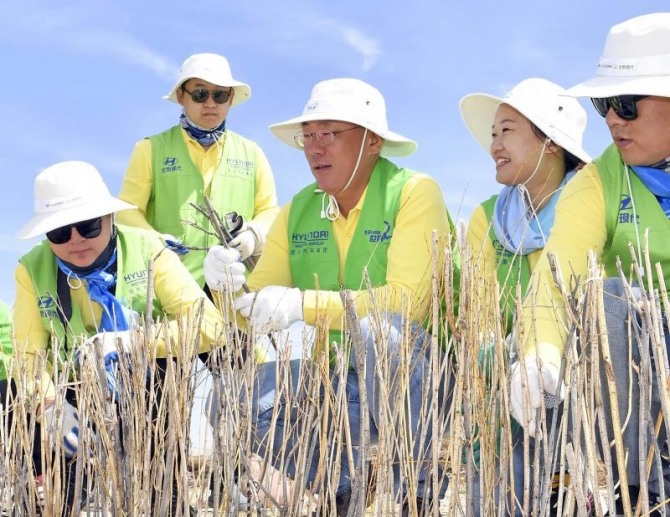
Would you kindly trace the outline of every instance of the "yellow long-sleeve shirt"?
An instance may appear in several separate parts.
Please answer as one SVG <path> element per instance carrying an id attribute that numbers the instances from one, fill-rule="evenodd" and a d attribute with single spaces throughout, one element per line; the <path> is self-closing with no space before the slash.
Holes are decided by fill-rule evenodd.
<path id="1" fill-rule="evenodd" d="M 208 351 L 223 328 L 223 322 L 220 312 L 204 294 L 176 254 L 166 251 L 159 253 L 163 248 L 157 248 L 154 264 L 154 294 L 168 316 L 189 315 L 191 310 L 200 300 L 204 300 L 204 314 L 200 331 L 199 352 Z M 13 318 L 15 353 L 25 361 L 28 379 L 36 379 L 38 354 L 44 354 L 51 340 L 51 333 L 44 328 L 40 314 L 37 291 L 27 269 L 22 263 L 15 269 L 16 294 Z M 71 304 L 79 308 L 83 323 L 89 335 L 95 334 L 101 322 L 102 310 L 100 305 L 90 299 L 85 282 L 71 291 Z M 41 372 L 41 385 L 46 398 L 53 394 L 53 385 L 48 371 Z M 165 335 L 161 333 L 156 340 L 156 357 L 166 357 L 168 350 Z M 170 346 L 176 346 L 180 334 L 178 321 L 174 320 L 169 323 Z"/>
<path id="2" fill-rule="evenodd" d="M 567 338 L 567 330 L 564 300 L 554 283 L 548 259 L 549 252 L 555 254 L 564 278 L 568 280 L 573 273 L 583 281 L 588 271 L 588 254 L 593 251 L 597 258 L 601 257 L 607 238 L 605 206 L 603 187 L 596 166 L 592 163 L 586 166 L 566 185 L 556 206 L 555 221 L 551 234 L 534 271 L 531 284 L 536 287 L 537 296 L 527 295 L 523 305 L 523 324 L 528 337 L 524 344 L 525 355 L 535 355 L 536 344 L 538 353 L 544 362 L 559 366 Z"/>
<path id="3" fill-rule="evenodd" d="M 432 178 L 423 174 L 415 174 L 408 179 L 401 194 L 400 207 L 388 252 L 388 261 L 385 286 L 374 289 L 375 299 L 382 301 L 382 307 L 390 311 L 402 312 L 410 294 L 414 307 L 413 320 L 422 321 L 428 314 L 431 290 L 431 243 L 433 231 L 446 239 L 450 238 L 450 230 L 445 203 L 439 186 Z M 257 290 L 269 285 L 294 286 L 289 264 L 288 243 L 288 220 L 290 209 L 290 203 L 282 207 L 280 213 L 270 230 L 263 253 L 254 271 L 249 275 L 248 284 L 251 290 Z M 340 329 L 343 316 L 343 305 L 338 291 L 326 291 L 306 290 L 304 294 L 303 310 L 305 323 L 314 325 L 318 316 L 328 315 L 332 329 Z M 340 258 L 340 279 L 343 283 L 345 259 L 360 217 L 365 197 L 368 193 L 366 189 L 355 207 L 350 212 L 347 218 L 341 216 L 331 223 Z M 353 293 L 358 314 L 363 315 L 368 312 L 369 297 L 367 291 L 358 291 Z"/>
<path id="4" fill-rule="evenodd" d="M 136 210 L 121 211 L 117 215 L 118 223 L 153 230 L 146 218 L 146 209 L 153 190 L 152 147 L 150 139 L 144 139 L 136 143 L 131 156 L 119 197 L 123 200 L 137 206 Z M 253 227 L 263 235 L 267 233 L 279 210 L 274 179 L 269 163 L 259 147 L 259 164 L 256 177 L 256 194 L 254 204 Z M 181 133 L 192 161 L 202 175 L 205 187 L 205 193 L 209 194 L 214 173 L 218 167 L 225 139 L 221 139 L 206 150 L 181 128 Z"/>

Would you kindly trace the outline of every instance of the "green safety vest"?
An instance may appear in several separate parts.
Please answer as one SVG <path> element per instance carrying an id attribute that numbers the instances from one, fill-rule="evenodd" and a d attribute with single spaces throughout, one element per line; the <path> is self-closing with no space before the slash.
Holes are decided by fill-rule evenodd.
<path id="1" fill-rule="evenodd" d="M 512 331 L 515 309 L 516 289 L 517 285 L 521 285 L 521 295 L 525 295 L 531 276 L 530 266 L 527 256 L 512 252 L 506 249 L 498 239 L 491 223 L 495 204 L 498 195 L 494 195 L 482 203 L 483 208 L 489 225 L 489 236 L 495 251 L 497 280 L 500 286 L 500 294 L 501 308 L 507 325 L 506 332 Z"/>
<path id="2" fill-rule="evenodd" d="M 59 344 L 59 353 L 62 359 L 66 359 L 67 353 L 64 344 L 78 342 L 92 334 L 84 326 L 79 306 L 71 304 L 71 316 L 67 321 L 67 331 L 64 326 L 58 310 L 63 310 L 58 292 L 58 269 L 56 258 L 49 245 L 48 241 L 44 240 L 20 259 L 34 284 L 37 297 L 35 301 L 41 316 L 43 326 Z M 115 296 L 127 307 L 141 314 L 145 312 L 147 300 L 148 272 L 147 266 L 160 242 L 157 237 L 143 230 L 117 225 L 117 277 Z M 154 297 L 153 316 L 158 317 L 162 314 L 161 305 Z"/>
<path id="3" fill-rule="evenodd" d="M 670 253 L 667 248 L 670 237 L 670 221 L 663 211 L 655 196 L 623 161 L 619 152 L 615 145 L 610 145 L 600 157 L 594 160 L 602 183 L 606 213 L 607 239 L 601 258 L 607 277 L 615 277 L 619 275 L 617 267 L 617 258 L 621 259 L 622 269 L 625 274 L 629 274 L 632 258 L 628 243 L 632 243 L 637 254 L 638 246 L 644 250 L 645 232 L 649 232 L 649 258 L 652 265 L 661 263 L 666 285 L 670 285 Z M 658 282 L 654 279 L 654 285 L 658 288 Z M 630 178 L 630 188 L 626 177 Z M 640 261 L 645 260 L 639 256 Z"/>
<path id="4" fill-rule="evenodd" d="M 219 243 L 208 219 L 191 205 L 204 206 L 205 187 L 202 174 L 191 159 L 179 125 L 160 133 L 150 137 L 152 148 L 153 191 L 146 210 L 147 221 L 160 233 L 172 235 L 188 246 L 207 248 Z M 247 221 L 253 219 L 256 193 L 256 176 L 259 162 L 258 147 L 255 143 L 231 131 L 225 130 L 225 142 L 218 167 L 213 176 L 208 197 L 222 219 L 229 212 L 235 211 Z M 183 257 L 183 261 L 200 286 L 204 286 L 203 262 L 206 254 L 204 250 L 191 250 Z M 195 223 L 199 229 L 184 221 Z"/>
<path id="5" fill-rule="evenodd" d="M 395 219 L 399 209 L 401 193 L 406 182 L 414 172 L 403 168 L 399 168 L 386 159 L 380 158 L 370 178 L 360 217 L 345 260 L 343 284 L 339 279 L 340 265 L 338 248 L 329 219 L 320 217 L 323 192 L 314 192 L 318 187 L 316 182 L 302 190 L 292 200 L 288 221 L 288 233 L 289 263 L 294 285 L 302 290 L 315 289 L 337 292 L 341 289 L 361 290 L 366 288 L 363 274 L 366 267 L 372 288 L 386 285 L 387 255 L 395 224 Z M 329 335 L 329 343 L 341 341 L 341 332 L 332 330 Z"/>

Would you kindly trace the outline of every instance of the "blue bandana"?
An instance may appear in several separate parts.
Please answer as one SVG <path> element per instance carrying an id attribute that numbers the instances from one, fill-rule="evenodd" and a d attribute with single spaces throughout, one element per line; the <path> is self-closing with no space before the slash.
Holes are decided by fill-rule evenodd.
<path id="1" fill-rule="evenodd" d="M 61 260 L 57 259 L 58 267 L 63 273 L 67 275 L 68 279 L 73 278 L 81 280 L 86 280 L 88 293 L 91 299 L 101 305 L 102 309 L 102 319 L 98 331 L 100 332 L 105 331 L 109 332 L 127 330 L 129 329 L 128 316 L 128 311 L 114 295 L 109 291 L 116 283 L 116 276 L 106 271 L 116 261 L 117 253 L 115 249 L 109 261 L 102 267 L 85 274 L 77 274 Z"/>
<path id="2" fill-rule="evenodd" d="M 184 113 L 182 113 L 179 121 L 181 126 L 191 138 L 197 141 L 204 146 L 211 145 L 221 138 L 225 131 L 225 119 L 218 127 L 211 129 L 203 128 L 197 125 Z"/>
<path id="3" fill-rule="evenodd" d="M 670 218 L 670 173 L 665 170 L 653 167 L 641 166 L 631 166 L 632 170 L 644 184 L 656 197 L 666 216 Z"/>
<path id="4" fill-rule="evenodd" d="M 518 185 L 512 186 L 505 186 L 501 191 L 496 200 L 493 216 L 493 228 L 499 242 L 509 251 L 516 254 L 526 255 L 544 247 L 554 224 L 555 207 L 560 193 L 567 182 L 575 175 L 575 170 L 567 173 L 559 186 L 552 195 L 549 201 L 537 214 L 529 207 L 524 195 Z"/>

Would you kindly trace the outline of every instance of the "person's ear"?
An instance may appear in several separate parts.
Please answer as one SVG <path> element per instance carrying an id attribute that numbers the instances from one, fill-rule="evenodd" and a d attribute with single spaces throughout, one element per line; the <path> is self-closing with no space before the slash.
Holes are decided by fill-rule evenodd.
<path id="1" fill-rule="evenodd" d="M 373 154 L 380 154 L 384 143 L 384 139 L 377 134 L 369 131 L 368 134 L 368 147 L 372 155 Z"/>
<path id="2" fill-rule="evenodd" d="M 183 98 L 185 93 L 182 87 L 183 86 L 179 86 L 176 91 L 176 95 L 177 101 L 179 104 L 183 106 Z"/>
<path id="3" fill-rule="evenodd" d="M 545 139 L 546 152 L 554 154 L 558 152 L 561 149 L 559 145 L 558 145 L 554 142 L 548 137 Z"/>

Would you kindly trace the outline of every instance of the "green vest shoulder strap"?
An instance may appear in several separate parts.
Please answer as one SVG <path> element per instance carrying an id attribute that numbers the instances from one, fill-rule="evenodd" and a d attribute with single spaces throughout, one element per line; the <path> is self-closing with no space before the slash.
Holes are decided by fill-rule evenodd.
<path id="1" fill-rule="evenodd" d="M 84 337 L 94 334 L 96 329 L 87 329 L 83 323 L 80 307 L 71 303 L 71 297 L 63 303 L 62 289 L 58 288 L 58 268 L 55 256 L 45 239 L 20 259 L 32 280 L 36 291 L 36 302 L 44 328 L 61 347 L 59 353 L 66 358 L 66 347 L 79 341 Z M 146 312 L 148 277 L 148 264 L 159 244 L 158 238 L 148 232 L 119 225 L 117 236 L 117 281 L 115 295 L 123 304 L 139 313 Z M 159 300 L 154 300 L 152 312 L 155 317 L 162 313 Z"/>
<path id="2" fill-rule="evenodd" d="M 665 277 L 666 284 L 670 283 L 670 254 L 666 243 L 670 240 L 670 221 L 663 211 L 655 196 L 623 161 L 619 152 L 615 145 L 610 145 L 602 155 L 594 160 L 601 182 L 603 190 L 607 231 L 608 236 L 601 258 L 607 277 L 618 276 L 617 260 L 620 258 L 624 273 L 629 274 L 632 261 L 629 243 L 633 246 L 636 254 L 645 249 L 644 238 L 648 234 L 650 264 L 660 263 Z M 654 281 L 657 288 L 659 282 Z"/>
<path id="3" fill-rule="evenodd" d="M 173 235 L 187 245 L 204 249 L 218 243 L 208 219 L 195 209 L 193 205 L 203 206 L 206 193 L 214 207 L 222 217 L 234 210 L 246 220 L 252 219 L 254 214 L 256 191 L 256 178 L 260 158 L 258 146 L 253 142 L 230 130 L 226 130 L 224 146 L 208 192 L 206 192 L 202 173 L 191 159 L 180 126 L 175 126 L 151 138 L 153 185 L 152 195 L 147 205 L 147 221 L 160 233 Z M 200 285 L 204 285 L 203 261 L 205 256 L 205 250 L 192 250 L 183 257 L 184 263 Z M 198 227 L 183 222 L 194 222 Z"/>
<path id="4" fill-rule="evenodd" d="M 524 295 L 530 282 L 531 272 L 527 257 L 507 250 L 498 239 L 493 228 L 492 222 L 495 204 L 498 196 L 494 195 L 482 203 L 483 208 L 489 225 L 489 237 L 495 251 L 496 269 L 497 279 L 501 290 L 500 295 L 501 305 L 507 324 L 507 329 L 512 329 L 515 309 L 516 290 L 517 285 L 521 285 L 521 294 Z"/>

